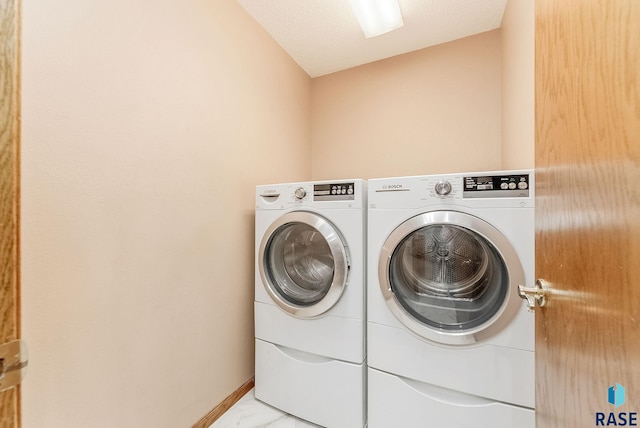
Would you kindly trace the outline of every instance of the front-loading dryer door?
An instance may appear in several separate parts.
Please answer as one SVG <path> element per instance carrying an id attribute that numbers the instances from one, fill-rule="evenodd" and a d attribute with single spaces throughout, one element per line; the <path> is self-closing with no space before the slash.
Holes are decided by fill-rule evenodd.
<path id="1" fill-rule="evenodd" d="M 395 229 L 386 240 L 381 251 L 378 270 L 381 290 L 387 304 L 396 317 L 412 331 L 430 341 L 447 345 L 471 345 L 496 334 L 506 326 L 520 308 L 521 302 L 513 288 L 524 281 L 523 269 L 515 251 L 504 235 L 488 223 L 475 216 L 455 211 L 433 211 L 410 218 Z"/>
<path id="2" fill-rule="evenodd" d="M 272 223 L 263 236 L 259 251 L 259 266 L 261 278 L 267 292 L 278 306 L 288 313 L 301 318 L 312 318 L 322 315 L 338 302 L 347 284 L 349 265 L 347 249 L 337 229 L 327 220 L 318 214 L 302 211 L 298 211 L 285 214 Z"/>

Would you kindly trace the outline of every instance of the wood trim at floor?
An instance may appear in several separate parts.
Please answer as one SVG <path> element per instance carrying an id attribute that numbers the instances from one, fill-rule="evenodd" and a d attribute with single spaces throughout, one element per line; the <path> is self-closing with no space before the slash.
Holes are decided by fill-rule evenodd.
<path id="1" fill-rule="evenodd" d="M 192 428 L 208 428 L 218 419 L 241 398 L 255 386 L 255 378 L 253 377 L 246 382 L 226 398 L 202 418 L 194 424 Z"/>

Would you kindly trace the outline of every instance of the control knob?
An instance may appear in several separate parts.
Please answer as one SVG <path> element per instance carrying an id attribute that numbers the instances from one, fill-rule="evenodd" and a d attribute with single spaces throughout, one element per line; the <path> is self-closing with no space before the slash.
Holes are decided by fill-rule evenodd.
<path id="1" fill-rule="evenodd" d="M 306 195 L 306 191 L 304 188 L 300 187 L 296 189 L 294 193 L 295 197 L 300 200 L 304 198 Z"/>
<path id="2" fill-rule="evenodd" d="M 446 196 L 452 191 L 452 187 L 449 181 L 439 181 L 435 186 L 435 191 L 438 195 L 442 196 Z"/>

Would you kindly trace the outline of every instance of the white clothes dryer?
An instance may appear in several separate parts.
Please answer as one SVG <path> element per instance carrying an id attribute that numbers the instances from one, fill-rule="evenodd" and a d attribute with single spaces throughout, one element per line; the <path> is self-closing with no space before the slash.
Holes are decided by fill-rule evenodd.
<path id="1" fill-rule="evenodd" d="M 534 174 L 532 170 L 520 170 L 391 178 L 369 180 L 368 241 L 368 421 L 370 428 L 434 426 L 495 428 L 534 427 L 534 315 L 528 312 L 517 293 L 517 285 L 534 283 Z"/>
<path id="2" fill-rule="evenodd" d="M 351 428 L 366 426 L 365 308 L 366 304 L 365 286 L 366 182 L 362 180 L 346 180 L 265 185 L 256 187 L 255 322 L 255 397 L 288 413 L 322 426 Z"/>

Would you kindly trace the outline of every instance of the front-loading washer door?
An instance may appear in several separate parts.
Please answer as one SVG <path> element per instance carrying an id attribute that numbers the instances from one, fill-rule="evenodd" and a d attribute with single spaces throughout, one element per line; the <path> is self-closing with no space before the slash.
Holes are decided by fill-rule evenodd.
<path id="1" fill-rule="evenodd" d="M 349 265 L 347 249 L 338 231 L 330 222 L 318 214 L 302 211 L 298 211 L 285 214 L 272 223 L 263 236 L 259 251 L 259 267 L 262 280 L 267 292 L 278 306 L 290 314 L 302 318 L 312 318 L 322 315 L 338 302 L 347 284 Z"/>
<path id="2" fill-rule="evenodd" d="M 381 291 L 387 304 L 398 319 L 406 326 L 419 335 L 436 343 L 448 345 L 465 345 L 474 344 L 497 333 L 505 327 L 522 305 L 513 288 L 524 281 L 523 269 L 515 251 L 506 238 L 490 224 L 472 215 L 451 211 L 435 211 L 422 214 L 405 221 L 392 232 L 384 243 L 379 260 L 379 274 Z"/>

